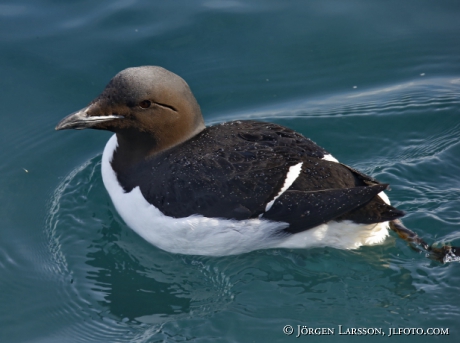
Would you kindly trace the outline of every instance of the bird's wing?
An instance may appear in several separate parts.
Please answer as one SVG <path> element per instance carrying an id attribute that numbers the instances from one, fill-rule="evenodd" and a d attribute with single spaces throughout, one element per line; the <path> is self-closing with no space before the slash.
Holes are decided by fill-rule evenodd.
<path id="1" fill-rule="evenodd" d="M 274 221 L 287 222 L 291 225 L 285 230 L 292 233 L 300 232 L 322 224 L 341 216 L 345 216 L 352 211 L 365 206 L 382 191 L 389 186 L 385 184 L 376 184 L 369 186 L 363 186 L 350 188 L 334 189 L 315 191 L 287 191 L 277 200 L 273 206 L 263 217 Z M 377 222 L 395 219 L 401 216 L 402 212 L 384 204 L 385 211 L 378 211 L 378 213 L 386 213 L 387 217 L 383 218 L 381 214 Z"/>
<path id="2" fill-rule="evenodd" d="M 127 192 L 138 185 L 146 200 L 159 209 L 166 215 L 176 217 L 185 217 L 195 214 L 211 217 L 234 219 L 243 219 L 256 218 L 262 215 L 266 218 L 288 222 L 295 232 L 300 231 L 300 225 L 308 208 L 316 212 L 314 223 L 328 221 L 357 208 L 368 202 L 379 193 L 378 189 L 385 189 L 387 185 L 380 185 L 371 178 L 367 179 L 339 163 L 332 162 L 324 159 L 327 152 L 310 140 L 291 130 L 275 124 L 248 121 L 227 123 L 208 128 L 197 136 L 186 142 L 146 162 L 148 166 L 143 165 L 130 173 L 129 179 L 123 179 L 122 174 L 117 177 Z M 288 190 L 297 192 L 288 192 L 280 193 L 286 185 L 286 181 L 293 166 L 298 168 L 298 175 L 294 175 L 295 181 Z M 335 194 L 338 200 L 328 206 L 318 207 L 309 203 L 314 199 L 330 200 Z M 280 208 L 288 203 L 300 202 L 305 209 L 290 210 Z M 345 199 L 350 200 L 344 212 Z M 312 227 L 309 223 L 304 229 Z M 299 199 L 305 193 L 305 199 Z M 367 186 L 372 183 L 378 186 Z M 271 201 L 273 205 L 267 206 Z"/>

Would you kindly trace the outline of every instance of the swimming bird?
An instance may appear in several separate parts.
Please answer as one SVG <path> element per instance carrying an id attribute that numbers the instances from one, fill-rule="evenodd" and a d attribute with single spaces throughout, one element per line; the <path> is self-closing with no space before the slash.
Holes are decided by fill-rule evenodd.
<path id="1" fill-rule="evenodd" d="M 218 256 L 245 253 L 253 250 L 269 248 L 301 248 L 327 246 L 343 249 L 351 249 L 383 242 L 391 229 L 407 240 L 425 249 L 437 259 L 458 255 L 449 247 L 436 251 L 398 221 L 405 214 L 392 206 L 385 192 L 387 185 L 340 162 L 327 151 L 294 130 L 272 123 L 246 120 L 228 122 L 206 127 L 200 108 L 187 83 L 177 75 L 158 66 L 143 66 L 123 70 L 113 77 L 102 93 L 84 108 L 66 117 L 56 126 L 56 130 L 89 128 L 114 132 L 103 152 L 101 166 L 103 181 L 116 209 L 127 225 L 149 242 L 164 250 L 175 253 Z"/>

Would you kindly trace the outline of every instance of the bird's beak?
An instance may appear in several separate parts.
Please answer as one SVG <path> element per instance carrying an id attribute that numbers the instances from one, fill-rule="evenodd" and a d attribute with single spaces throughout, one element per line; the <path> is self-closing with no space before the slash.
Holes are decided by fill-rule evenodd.
<path id="1" fill-rule="evenodd" d="M 125 118 L 119 115 L 114 115 L 92 116 L 88 114 L 89 110 L 92 105 L 84 108 L 67 116 L 61 120 L 55 128 L 55 130 L 76 129 L 96 128 L 95 126 L 100 123 L 106 122 L 111 120 Z"/>

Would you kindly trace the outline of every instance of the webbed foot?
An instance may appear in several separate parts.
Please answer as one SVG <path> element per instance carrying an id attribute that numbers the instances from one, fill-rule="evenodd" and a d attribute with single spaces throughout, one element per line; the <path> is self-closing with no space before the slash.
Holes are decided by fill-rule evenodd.
<path id="1" fill-rule="evenodd" d="M 405 227 L 399 219 L 395 219 L 397 220 L 390 221 L 390 227 L 393 231 L 397 233 L 399 237 L 406 241 L 410 243 L 411 247 L 418 251 L 425 251 L 428 257 L 441 263 L 456 262 L 460 261 L 460 248 L 451 246 L 445 245 L 441 247 L 434 247 L 428 244 L 420 237 L 416 233 L 409 229 Z"/>

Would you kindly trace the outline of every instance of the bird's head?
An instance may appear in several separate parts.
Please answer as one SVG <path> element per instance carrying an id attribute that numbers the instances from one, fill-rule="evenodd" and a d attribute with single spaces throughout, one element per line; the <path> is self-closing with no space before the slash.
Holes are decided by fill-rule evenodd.
<path id="1" fill-rule="evenodd" d="M 128 68 L 118 73 L 108 84 L 102 93 L 86 107 L 67 116 L 58 123 L 56 130 L 89 128 L 93 129 L 108 130 L 116 133 L 121 139 L 126 138 L 132 141 L 150 139 L 157 146 L 158 150 L 163 150 L 180 143 L 195 135 L 205 128 L 200 108 L 187 83 L 179 76 L 160 67 L 152 66 L 141 66 L 143 67 Z"/>

